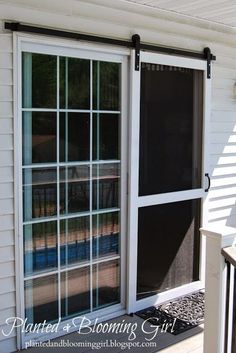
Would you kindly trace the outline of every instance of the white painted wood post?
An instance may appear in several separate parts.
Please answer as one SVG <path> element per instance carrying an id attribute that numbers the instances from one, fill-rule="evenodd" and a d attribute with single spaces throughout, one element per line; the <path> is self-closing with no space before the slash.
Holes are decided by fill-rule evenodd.
<path id="1" fill-rule="evenodd" d="M 225 321 L 226 288 L 227 267 L 224 258 L 221 253 L 222 248 L 235 245 L 236 241 L 236 228 L 228 227 L 219 227 L 209 226 L 201 229 L 202 235 L 206 237 L 206 266 L 205 289 L 205 314 L 204 337 L 204 353 L 224 353 L 224 343 Z"/>

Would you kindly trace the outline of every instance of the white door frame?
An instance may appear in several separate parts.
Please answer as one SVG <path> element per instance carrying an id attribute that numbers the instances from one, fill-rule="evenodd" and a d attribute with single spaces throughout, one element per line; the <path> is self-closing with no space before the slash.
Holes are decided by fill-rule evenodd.
<path id="1" fill-rule="evenodd" d="M 137 276 L 138 238 L 138 208 L 142 207 L 171 202 L 185 200 L 201 198 L 202 202 L 202 215 L 201 223 L 206 225 L 207 219 L 207 196 L 204 185 L 206 183 L 205 174 L 208 170 L 207 149 L 209 132 L 208 125 L 210 113 L 211 80 L 207 78 L 207 64 L 205 60 L 192 59 L 169 55 L 145 52 L 140 51 L 140 68 L 142 62 L 149 63 L 175 66 L 200 70 L 204 71 L 203 128 L 202 141 L 203 145 L 202 160 L 202 179 L 201 188 L 197 189 L 147 196 L 138 196 L 139 168 L 139 137 L 140 115 L 140 70 L 136 72 L 134 68 L 135 56 L 134 49 L 131 54 L 131 64 L 130 75 L 131 88 L 130 124 L 129 139 L 130 143 L 129 166 L 129 196 L 128 250 L 128 281 L 127 304 L 128 312 L 131 313 L 149 306 L 155 305 L 204 287 L 204 260 L 205 245 L 201 241 L 200 270 L 200 280 L 186 285 L 163 292 L 141 300 L 136 300 Z"/>
<path id="2" fill-rule="evenodd" d="M 122 64 L 121 77 L 121 136 L 120 140 L 121 148 L 121 182 L 122 190 L 120 196 L 121 211 L 120 250 L 121 257 L 120 276 L 121 300 L 120 304 L 117 304 L 86 314 L 92 323 L 97 319 L 101 321 L 119 316 L 126 312 L 126 251 L 127 197 L 127 119 L 128 113 L 127 109 L 128 105 L 128 56 L 131 52 L 126 49 L 119 49 L 110 46 L 82 43 L 73 40 L 48 38 L 47 36 L 40 36 L 18 33 L 13 33 L 14 57 L 14 146 L 14 181 L 15 209 L 15 257 L 16 287 L 16 316 L 25 320 L 24 285 L 24 270 L 23 231 L 22 198 L 22 112 L 21 104 L 22 100 L 22 62 L 21 55 L 23 50 L 24 51 L 62 56 L 84 58 L 94 60 L 99 60 L 111 62 L 118 62 Z M 67 323 L 71 324 L 71 320 L 64 320 L 58 332 L 40 335 L 28 334 L 27 336 L 21 331 L 21 327 L 17 327 L 17 349 L 25 348 L 26 343 L 31 340 L 42 341 L 52 339 L 69 333 L 62 329 Z M 75 326 L 70 332 L 78 330 Z"/>

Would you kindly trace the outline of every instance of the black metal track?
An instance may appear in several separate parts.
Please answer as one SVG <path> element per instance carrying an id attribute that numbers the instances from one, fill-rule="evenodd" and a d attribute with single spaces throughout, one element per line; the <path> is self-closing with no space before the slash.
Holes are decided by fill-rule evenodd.
<path id="1" fill-rule="evenodd" d="M 47 28 L 39 27 L 13 22 L 5 22 L 5 29 L 22 32 L 32 33 L 53 36 L 66 38 L 99 43 L 121 46 L 131 48 L 135 48 L 135 41 L 133 40 L 129 41 L 91 35 L 81 33 L 71 32 L 66 31 Z M 217 58 L 209 52 L 207 56 L 205 52 L 196 52 L 167 47 L 153 45 L 141 43 L 139 45 L 139 50 L 144 50 L 170 54 L 182 56 L 187 57 L 196 58 L 204 60 L 214 60 Z M 137 34 L 133 36 L 138 36 Z"/>

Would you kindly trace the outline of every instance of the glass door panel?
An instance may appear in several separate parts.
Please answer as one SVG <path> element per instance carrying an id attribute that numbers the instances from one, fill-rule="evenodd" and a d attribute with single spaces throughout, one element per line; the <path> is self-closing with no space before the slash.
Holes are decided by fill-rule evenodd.
<path id="1" fill-rule="evenodd" d="M 60 65 L 60 108 L 69 109 L 90 109 L 90 60 L 64 57 L 59 57 Z"/>
<path id="2" fill-rule="evenodd" d="M 119 302 L 120 294 L 120 260 L 113 260 L 115 261 L 104 262 L 95 264 L 93 270 L 93 288 L 94 286 L 93 295 L 93 300 L 94 310 L 97 310 L 103 307 Z"/>
<path id="3" fill-rule="evenodd" d="M 27 224 L 24 227 L 24 267 L 25 275 L 31 275 L 42 272 L 51 271 L 57 268 L 57 263 L 58 259 L 57 252 L 57 221 L 50 221 L 48 222 L 43 222 L 39 223 Z"/>
<path id="4" fill-rule="evenodd" d="M 57 116 L 55 112 L 30 112 L 28 111 L 23 113 L 23 145 L 23 164 L 25 165 L 33 163 L 56 163 L 56 140 Z"/>
<path id="5" fill-rule="evenodd" d="M 66 112 L 64 113 L 60 113 L 60 123 L 59 121 L 60 129 L 60 162 L 89 161 L 90 157 L 90 113 L 76 113 Z"/>
<path id="6" fill-rule="evenodd" d="M 75 265 L 79 263 L 85 263 L 89 261 L 90 257 L 90 223 L 90 219 L 89 215 L 84 217 L 79 217 L 75 218 L 63 219 L 60 222 L 60 254 L 61 266 Z"/>
<path id="7" fill-rule="evenodd" d="M 65 319 L 77 314 L 89 312 L 121 302 L 120 278 L 121 248 L 120 222 L 121 196 L 120 118 L 121 96 L 121 63 L 22 52 L 22 157 L 24 260 L 25 304 L 25 314 L 29 322 L 35 323 L 45 319 L 53 321 L 61 317 Z"/>
<path id="8" fill-rule="evenodd" d="M 56 216 L 57 212 L 57 172 L 56 168 L 48 168 L 44 167 L 40 168 L 30 168 L 23 169 L 23 217 L 24 221 L 30 221 L 34 220 L 38 218 L 46 218 Z"/>
<path id="9" fill-rule="evenodd" d="M 57 104 L 57 57 L 52 55 L 47 55 L 32 53 L 24 52 L 23 55 L 22 71 L 24 83 L 23 82 L 22 99 L 22 108 L 40 108 L 51 109 L 56 108 Z"/>
<path id="10" fill-rule="evenodd" d="M 27 280 L 26 279 L 24 284 L 25 292 L 25 314 L 28 323 L 43 323 L 44 320 L 49 321 L 58 321 L 58 275 L 51 275 Z"/>
<path id="11" fill-rule="evenodd" d="M 90 268 L 87 266 L 68 271 L 62 272 L 61 277 L 61 313 L 63 318 L 69 317 L 78 313 L 86 313 L 90 312 L 91 303 L 90 302 Z"/>

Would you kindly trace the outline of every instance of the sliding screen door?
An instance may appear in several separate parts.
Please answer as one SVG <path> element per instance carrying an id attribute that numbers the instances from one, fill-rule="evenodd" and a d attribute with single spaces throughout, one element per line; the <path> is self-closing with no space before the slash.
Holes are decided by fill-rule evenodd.
<path id="1" fill-rule="evenodd" d="M 141 53 L 141 63 L 139 72 L 133 72 L 133 83 L 137 98 L 133 102 L 132 127 L 133 137 L 133 163 L 130 176 L 133 181 L 132 216 L 135 220 L 130 231 L 136 245 L 136 278 L 134 282 L 136 289 L 135 301 L 150 297 L 158 298 L 158 295 L 173 289 L 199 281 L 200 244 L 201 206 L 204 195 L 203 183 L 204 163 L 203 155 L 204 75 L 205 63 L 195 60 L 171 57 L 155 54 Z"/>
<path id="2" fill-rule="evenodd" d="M 57 321 L 60 316 L 64 319 L 83 313 L 89 313 L 121 302 L 121 148 L 120 144 L 121 134 L 121 63 L 72 57 L 23 52 L 22 57 L 22 167 L 24 266 L 25 316 L 29 322 Z"/>
<path id="3" fill-rule="evenodd" d="M 170 66 L 147 63 L 142 63 L 141 71 L 140 132 L 139 177 L 139 196 L 170 193 L 179 191 L 201 188 L 202 160 L 202 147 L 203 75 L 202 71 Z M 186 284 L 199 279 L 200 211 L 200 199 L 187 200 L 168 203 L 164 202 L 160 204 L 147 207 L 140 207 L 138 215 L 138 258 L 137 281 L 137 297 L 141 298 Z"/>

